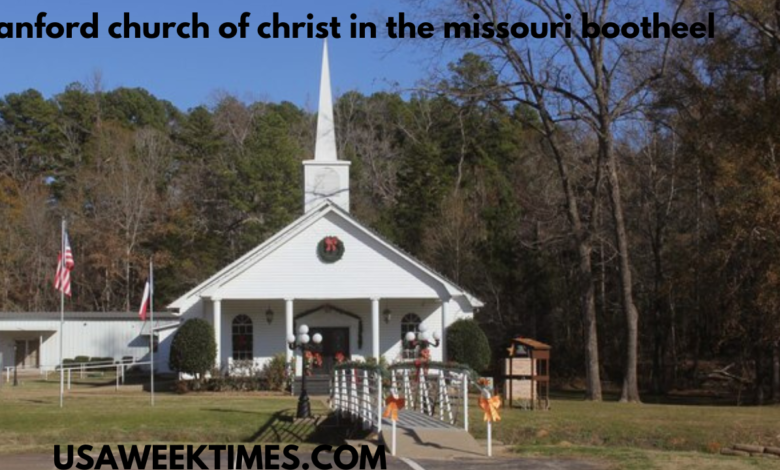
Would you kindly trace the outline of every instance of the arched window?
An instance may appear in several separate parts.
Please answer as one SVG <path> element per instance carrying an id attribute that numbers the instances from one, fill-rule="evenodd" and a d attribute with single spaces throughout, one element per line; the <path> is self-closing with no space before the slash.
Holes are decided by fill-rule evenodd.
<path id="1" fill-rule="evenodd" d="M 408 346 L 405 340 L 405 337 L 408 332 L 418 333 L 420 325 L 422 321 L 418 315 L 413 313 L 408 313 L 401 319 L 401 339 L 403 347 L 402 356 L 403 359 L 416 359 L 416 348 Z"/>
<path id="2" fill-rule="evenodd" d="M 247 315 L 239 315 L 232 321 L 232 346 L 233 350 L 232 354 L 233 360 L 253 360 L 253 328 L 252 321 Z"/>

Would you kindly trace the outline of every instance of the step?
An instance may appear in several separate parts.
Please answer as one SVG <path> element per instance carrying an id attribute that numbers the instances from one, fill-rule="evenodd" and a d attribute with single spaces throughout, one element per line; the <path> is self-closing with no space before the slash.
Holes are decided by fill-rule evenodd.
<path id="1" fill-rule="evenodd" d="M 307 384 L 307 393 L 310 395 L 323 395 L 327 396 L 330 395 L 330 376 L 318 376 L 310 376 L 306 378 Z M 302 377 L 296 377 L 293 383 L 293 395 L 299 395 L 302 385 Z"/>

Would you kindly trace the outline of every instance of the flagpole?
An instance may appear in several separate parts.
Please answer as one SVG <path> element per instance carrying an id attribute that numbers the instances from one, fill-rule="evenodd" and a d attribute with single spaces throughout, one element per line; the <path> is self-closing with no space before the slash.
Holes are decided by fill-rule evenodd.
<path id="1" fill-rule="evenodd" d="M 65 296 L 64 289 L 60 288 L 60 313 L 59 350 L 60 382 L 60 393 L 59 402 L 60 408 L 63 408 L 64 382 L 64 371 L 63 350 L 64 336 L 63 338 L 64 328 L 64 308 Z M 65 257 L 65 240 L 66 222 L 64 216 L 61 223 L 61 235 L 60 264 L 64 269 Z"/>
<path id="2" fill-rule="evenodd" d="M 154 406 L 155 402 L 154 377 L 154 323 L 154 293 L 153 258 L 150 257 L 149 270 L 149 295 L 150 317 L 150 340 L 151 362 L 150 374 L 151 380 L 151 406 Z"/>

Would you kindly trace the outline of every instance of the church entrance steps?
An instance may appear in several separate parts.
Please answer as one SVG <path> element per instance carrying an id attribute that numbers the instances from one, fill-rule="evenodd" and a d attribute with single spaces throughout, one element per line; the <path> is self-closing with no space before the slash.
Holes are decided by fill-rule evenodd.
<path id="1" fill-rule="evenodd" d="M 306 378 L 307 392 L 309 396 L 326 396 L 330 395 L 330 384 L 331 380 L 329 375 L 313 375 Z M 293 383 L 293 395 L 297 397 L 300 393 L 302 385 L 302 377 L 296 377 Z"/>

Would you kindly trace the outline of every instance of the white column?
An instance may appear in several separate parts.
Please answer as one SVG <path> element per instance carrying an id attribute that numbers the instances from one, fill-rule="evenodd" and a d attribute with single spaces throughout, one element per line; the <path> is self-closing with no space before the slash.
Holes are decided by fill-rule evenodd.
<path id="1" fill-rule="evenodd" d="M 213 298 L 213 326 L 215 335 L 216 347 L 216 366 L 221 369 L 221 352 L 221 326 L 222 322 L 221 317 L 221 298 Z"/>
<path id="2" fill-rule="evenodd" d="M 288 365 L 293 358 L 294 353 L 287 345 L 287 336 L 294 334 L 293 303 L 293 299 L 285 299 L 285 332 L 283 342 L 286 355 Z"/>
<path id="3" fill-rule="evenodd" d="M 371 311 L 372 341 L 372 357 L 376 358 L 379 362 L 380 354 L 379 329 L 379 298 L 371 298 Z"/>
<path id="4" fill-rule="evenodd" d="M 442 299 L 441 304 L 441 321 L 442 325 L 441 334 L 441 341 L 440 345 L 442 357 L 442 362 L 447 362 L 448 359 L 447 356 L 446 329 L 448 325 L 447 301 Z"/>

